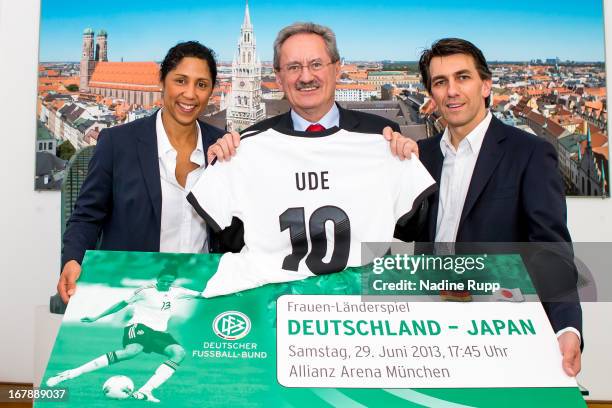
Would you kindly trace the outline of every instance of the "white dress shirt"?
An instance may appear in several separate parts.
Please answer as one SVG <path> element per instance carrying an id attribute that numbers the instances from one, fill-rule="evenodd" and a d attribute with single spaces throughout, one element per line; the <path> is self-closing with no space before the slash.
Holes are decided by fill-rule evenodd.
<path id="1" fill-rule="evenodd" d="M 493 115 L 489 111 L 485 117 L 459 144 L 456 150 L 452 144 L 450 132 L 447 126 L 440 142 L 440 148 L 444 158 L 440 181 L 439 200 L 435 242 L 451 243 L 456 241 L 459 223 L 470 183 L 478 156 L 487 130 Z"/>
<path id="2" fill-rule="evenodd" d="M 339 110 L 336 104 L 334 103 L 329 111 L 317 122 L 310 122 L 303 118 L 292 109 L 290 112 L 293 123 L 294 131 L 306 131 L 309 125 L 315 124 L 319 124 L 323 126 L 327 129 L 337 126 L 339 127 Z"/>
<path id="3" fill-rule="evenodd" d="M 162 199 L 160 245 L 160 252 L 189 253 L 199 253 L 208 252 L 208 239 L 205 221 L 196 212 L 192 205 L 187 201 L 186 196 L 193 187 L 205 169 L 205 154 L 202 143 L 201 130 L 197 121 L 197 145 L 190 157 L 190 161 L 200 166 L 188 174 L 184 189 L 175 178 L 177 152 L 171 144 L 163 125 L 161 110 L 157 113 L 156 126 Z"/>

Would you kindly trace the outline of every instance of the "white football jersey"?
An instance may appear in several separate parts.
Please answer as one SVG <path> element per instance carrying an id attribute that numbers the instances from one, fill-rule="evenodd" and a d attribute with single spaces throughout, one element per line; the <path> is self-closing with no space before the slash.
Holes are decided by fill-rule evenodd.
<path id="1" fill-rule="evenodd" d="M 207 168 L 187 198 L 212 228 L 218 230 L 229 226 L 234 216 L 244 223 L 244 247 L 239 254 L 227 253 L 222 256 L 217 272 L 209 281 L 203 293 L 206 298 L 260 286 L 266 283 L 291 281 L 315 275 L 341 271 L 345 268 L 369 263 L 376 254 L 362 260 L 361 242 L 391 242 L 397 221 L 407 220 L 419 207 L 423 199 L 435 189 L 435 182 L 418 158 L 401 161 L 391 154 L 389 144 L 380 134 L 359 133 L 333 128 L 321 133 L 309 134 L 297 132 L 288 135 L 273 129 L 243 133 L 237 155 L 227 162 L 217 162 Z"/>
<path id="2" fill-rule="evenodd" d="M 159 291 L 154 284 L 137 289 L 134 293 L 126 302 L 133 306 L 133 315 L 128 324 L 129 325 L 138 323 L 143 324 L 156 331 L 166 331 L 167 327 L 168 321 L 172 315 L 173 307 L 175 306 L 174 302 L 181 299 L 189 299 L 200 296 L 200 292 L 176 286 L 171 286 L 168 291 Z"/>

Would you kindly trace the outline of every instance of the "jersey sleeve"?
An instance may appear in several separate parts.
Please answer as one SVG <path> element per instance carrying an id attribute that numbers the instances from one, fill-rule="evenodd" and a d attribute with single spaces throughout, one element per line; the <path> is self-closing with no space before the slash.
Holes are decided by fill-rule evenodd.
<path id="1" fill-rule="evenodd" d="M 125 302 L 131 305 L 132 304 L 143 299 L 144 297 L 144 289 L 142 288 L 135 290 L 134 293 L 129 298 L 125 300 Z"/>
<path id="2" fill-rule="evenodd" d="M 201 297 L 201 292 L 181 287 L 176 287 L 175 290 L 177 291 L 176 298 L 179 299 L 190 299 L 194 298 Z"/>
<path id="3" fill-rule="evenodd" d="M 217 232 L 224 229 L 230 225 L 233 217 L 232 205 L 237 201 L 232 199 L 232 171 L 233 173 L 232 163 L 217 161 L 208 166 L 189 194 L 187 195 L 187 199 L 197 212 L 213 230 Z"/>
<path id="4" fill-rule="evenodd" d="M 431 175 L 418 158 L 414 157 L 409 160 L 399 161 L 399 169 L 393 173 L 398 176 L 397 191 L 395 206 L 395 214 L 396 220 L 399 225 L 404 225 L 420 207 L 423 201 L 431 194 L 437 190 L 437 185 Z"/>

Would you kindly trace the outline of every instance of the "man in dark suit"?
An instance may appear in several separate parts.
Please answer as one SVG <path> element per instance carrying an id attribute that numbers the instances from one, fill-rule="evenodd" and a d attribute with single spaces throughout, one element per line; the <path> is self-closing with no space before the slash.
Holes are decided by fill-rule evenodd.
<path id="1" fill-rule="evenodd" d="M 328 27 L 312 23 L 295 23 L 284 28 L 279 32 L 275 40 L 273 61 L 277 83 L 283 92 L 291 107 L 289 112 L 264 120 L 245 130 L 259 130 L 271 128 L 282 130 L 309 132 L 316 132 L 335 127 L 357 132 L 380 133 L 389 141 L 392 153 L 402 160 L 411 157 L 411 153 L 418 154 L 418 145 L 409 138 L 401 136 L 397 123 L 380 116 L 342 108 L 335 101 L 335 88 L 341 73 L 340 57 L 334 32 Z M 240 135 L 233 130 L 218 140 L 208 151 L 208 160 L 230 160 L 240 143 Z M 243 236 L 244 232 L 242 222 L 235 218 L 231 227 L 227 228 L 224 233 L 229 247 L 234 253 L 244 245 Z"/>
<path id="2" fill-rule="evenodd" d="M 438 111 L 447 124 L 444 133 L 419 142 L 420 158 L 439 185 L 439 191 L 429 198 L 429 211 L 426 224 L 417 240 L 422 242 L 459 243 L 475 242 L 484 243 L 511 243 L 516 242 L 561 243 L 567 247 L 571 239 L 566 224 L 566 205 L 554 147 L 545 140 L 504 124 L 493 116 L 488 109 L 492 75 L 481 51 L 468 41 L 450 38 L 439 40 L 422 53 L 419 65 L 423 82 L 429 92 Z M 545 309 L 558 338 L 565 372 L 573 376 L 579 372 L 581 356 L 581 309 L 578 301 L 544 302 Z M 410 234 L 405 231 L 396 231 L 396 237 L 405 238 Z M 565 256 L 571 262 L 571 248 Z"/>

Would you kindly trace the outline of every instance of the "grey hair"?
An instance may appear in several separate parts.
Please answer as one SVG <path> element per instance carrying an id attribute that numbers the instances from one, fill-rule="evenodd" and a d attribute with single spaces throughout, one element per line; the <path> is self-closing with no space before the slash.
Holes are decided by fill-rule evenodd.
<path id="1" fill-rule="evenodd" d="M 323 39 L 332 63 L 339 61 L 340 57 L 336 41 L 336 37 L 333 31 L 328 27 L 310 22 L 296 22 L 282 29 L 278 34 L 274 42 L 274 51 L 273 64 L 276 71 L 280 70 L 280 50 L 285 41 L 292 36 L 298 34 L 314 34 L 318 35 Z"/>

